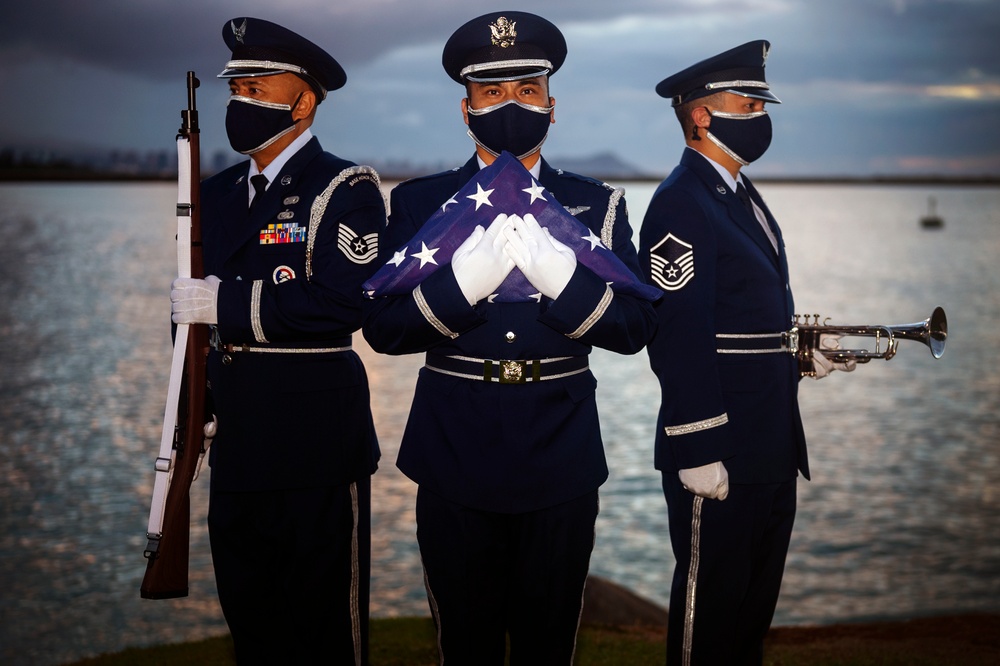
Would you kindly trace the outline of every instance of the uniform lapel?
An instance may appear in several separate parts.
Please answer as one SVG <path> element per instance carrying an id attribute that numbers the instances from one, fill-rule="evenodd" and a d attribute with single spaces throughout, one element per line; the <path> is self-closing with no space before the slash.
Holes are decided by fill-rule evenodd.
<path id="1" fill-rule="evenodd" d="M 577 205 L 582 202 L 567 199 L 569 195 L 563 186 L 564 180 L 559 177 L 560 172 L 549 165 L 544 159 L 540 157 L 541 163 L 538 181 L 545 189 L 552 193 L 555 198 L 568 212 L 593 231 L 600 232 L 600 227 L 593 229 L 588 222 L 594 213 L 600 213 L 600 220 L 603 221 L 606 210 L 595 211 L 591 213 L 587 213 L 592 209 L 589 205 Z"/>
<path id="2" fill-rule="evenodd" d="M 224 214 L 226 233 L 226 250 L 224 261 L 253 239 L 259 239 L 260 232 L 275 220 L 287 193 L 297 187 L 300 174 L 304 168 L 314 157 L 322 152 L 318 141 L 314 136 L 310 141 L 291 157 L 254 206 L 252 213 L 248 212 L 248 198 L 249 194 L 246 173 L 238 181 L 222 203 Z"/>
<path id="3" fill-rule="evenodd" d="M 762 197 L 748 177 L 744 174 L 743 181 L 748 193 L 756 204 L 764 213 L 769 227 L 771 231 L 778 240 L 779 251 L 782 246 L 781 239 L 780 230 L 775 219 L 769 210 Z"/>
<path id="4" fill-rule="evenodd" d="M 701 178 L 710 194 L 724 206 L 731 222 L 744 232 L 768 257 L 777 268 L 779 260 L 771 243 L 756 217 L 747 211 L 740 200 L 713 166 L 702 156 L 692 149 L 683 151 L 681 164 L 692 170 Z M 747 187 L 755 202 L 763 208 L 762 202 L 755 189 Z M 770 219 L 770 213 L 765 210 L 765 215 Z M 782 246 L 779 239 L 779 251 Z M 747 183 L 745 176 L 743 181 Z"/>
<path id="5" fill-rule="evenodd" d="M 748 192 L 764 213 L 770 229 L 775 237 L 778 250 L 778 260 L 783 273 L 787 275 L 787 258 L 785 252 L 784 244 L 779 225 L 750 179 L 744 175 L 743 180 L 745 186 Z"/>
<path id="6" fill-rule="evenodd" d="M 232 183 L 230 189 L 222 198 L 219 205 L 223 231 L 222 246 L 225 248 L 221 256 L 223 262 L 229 258 L 242 244 L 249 224 L 248 217 L 248 186 L 247 177 L 249 165 L 240 174 L 240 176 Z"/>
<path id="7" fill-rule="evenodd" d="M 317 139 L 314 137 L 289 159 L 266 192 L 263 209 L 255 207 L 252 217 L 254 224 L 260 223 L 262 228 L 273 221 L 284 205 L 284 200 L 289 194 L 299 190 L 302 173 L 308 164 L 323 151 Z M 263 215 L 264 219 L 259 219 L 258 214 Z"/>
<path id="8" fill-rule="evenodd" d="M 459 170 L 458 189 L 460 189 L 476 175 L 480 169 L 479 162 L 475 154 L 471 159 L 466 162 Z"/>

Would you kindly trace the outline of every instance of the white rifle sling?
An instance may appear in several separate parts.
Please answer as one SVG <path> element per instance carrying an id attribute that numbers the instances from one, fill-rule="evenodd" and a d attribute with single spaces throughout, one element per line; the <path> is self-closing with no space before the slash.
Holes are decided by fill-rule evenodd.
<path id="1" fill-rule="evenodd" d="M 175 461 L 174 441 L 179 402 L 187 345 L 189 326 L 184 323 L 176 326 L 175 337 L 159 453 L 155 463 L 155 475 L 153 493 L 147 530 L 147 539 L 157 539 L 161 538 L 165 506 Z M 179 137 L 177 141 L 178 159 L 177 242 L 178 277 L 191 277 L 191 195 L 190 191 L 191 163 L 190 141 L 185 137 Z"/>

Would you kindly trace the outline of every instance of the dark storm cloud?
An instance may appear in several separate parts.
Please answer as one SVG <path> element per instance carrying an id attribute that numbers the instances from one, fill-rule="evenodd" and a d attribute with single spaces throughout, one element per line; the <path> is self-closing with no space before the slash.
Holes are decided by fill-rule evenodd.
<path id="1" fill-rule="evenodd" d="M 0 50 L 31 56 L 62 57 L 137 76 L 159 78 L 175 75 L 180 56 L 196 62 L 216 62 L 226 54 L 219 37 L 224 22 L 233 16 L 252 15 L 286 24 L 334 51 L 337 58 L 347 64 L 365 63 L 393 49 L 424 42 L 441 43 L 460 22 L 506 3 L 471 2 L 467 0 L 369 0 L 365 2 L 305 1 L 293 2 L 173 0 L 168 1 L 102 0 L 87 2 L 36 0 L 8 6 L 0 26 Z M 756 16 L 766 16 L 769 25 L 779 28 L 783 20 L 794 21 L 799 27 L 786 33 L 781 49 L 798 57 L 786 65 L 786 73 L 801 79 L 815 76 L 817 71 L 830 76 L 847 73 L 865 80 L 899 79 L 927 84 L 974 69 L 988 76 L 1000 76 L 1000 51 L 996 37 L 1000 29 L 1000 13 L 992 0 L 839 0 L 835 2 L 794 2 L 790 0 L 734 0 L 722 1 L 598 0 L 571 2 L 539 1 L 531 7 L 562 26 L 584 23 L 607 24 L 622 16 L 682 18 L 701 15 L 722 17 L 715 25 L 724 36 Z M 665 39 L 662 48 L 668 52 L 680 46 L 695 54 L 703 36 L 690 35 L 688 39 Z M 734 19 L 727 27 L 725 16 Z"/>
<path id="2" fill-rule="evenodd" d="M 794 163 L 796 172 L 873 172 L 889 165 L 940 164 L 943 170 L 1000 173 L 1000 4 L 993 0 L 580 0 L 536 0 L 527 8 L 557 23 L 566 35 L 571 52 L 552 85 L 559 103 L 546 154 L 585 155 L 609 150 L 640 166 L 662 171 L 675 161 L 681 143 L 669 105 L 651 91 L 658 80 L 694 62 L 751 39 L 765 38 L 773 42 L 767 77 L 785 104 L 775 110 L 776 141 L 759 168 L 781 170 Z M 226 20 L 247 14 L 281 23 L 327 48 L 347 68 L 349 80 L 317 118 L 317 134 L 352 158 L 411 159 L 426 163 L 463 157 L 469 148 L 457 109 L 461 91 L 440 70 L 440 48 L 455 27 L 489 10 L 524 8 L 479 0 L 220 0 L 89 0 L 35 0 L 8 7 L 0 24 L 0 85 L 7 103 L 0 105 L 0 146 L 30 144 L 159 148 L 175 124 L 185 69 L 194 69 L 202 80 L 203 140 L 214 149 L 228 151 L 222 121 L 226 90 L 214 77 L 229 56 L 220 36 Z M 33 105 L 9 103 L 31 98 Z"/>
<path id="3" fill-rule="evenodd" d="M 837 2 L 812 2 L 798 19 L 796 29 L 783 32 L 782 54 L 795 54 L 783 63 L 784 74 L 799 81 L 817 78 L 844 78 L 862 81 L 893 81 L 916 84 L 935 84 L 976 73 L 985 77 L 1000 78 L 1000 46 L 996 36 L 1000 30 L 1000 13 L 996 3 L 986 0 L 924 0 L 913 2 L 897 1 L 841 0 Z"/>
<path id="4" fill-rule="evenodd" d="M 217 61 L 226 54 L 219 35 L 226 21 L 236 16 L 255 16 L 287 25 L 330 50 L 342 63 L 364 63 L 392 49 L 427 41 L 442 43 L 460 23 L 493 8 L 496 4 L 455 0 L 450 1 L 374 0 L 363 2 L 283 2 L 178 0 L 146 2 L 133 0 L 104 0 L 68 3 L 63 0 L 34 0 L 9 7 L 0 26 L 0 50 L 18 52 L 24 57 L 62 57 L 133 75 L 157 78 L 175 76 L 179 56 L 200 62 Z M 685 10 L 686 3 L 666 3 L 653 0 L 634 0 L 622 2 L 535 3 L 554 22 L 604 20 L 630 13 L 657 15 Z"/>

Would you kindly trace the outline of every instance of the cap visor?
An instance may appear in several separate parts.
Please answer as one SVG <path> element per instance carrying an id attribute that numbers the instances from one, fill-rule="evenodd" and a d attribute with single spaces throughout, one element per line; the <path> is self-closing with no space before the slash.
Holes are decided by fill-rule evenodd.
<path id="1" fill-rule="evenodd" d="M 745 97 L 762 100 L 768 102 L 780 104 L 781 100 L 779 99 L 768 90 L 757 88 L 731 88 L 724 91 Z"/>
<path id="2" fill-rule="evenodd" d="M 227 68 L 217 75 L 217 78 L 235 78 L 256 77 L 274 75 L 285 73 L 291 73 L 287 70 L 283 70 L 256 68 Z"/>

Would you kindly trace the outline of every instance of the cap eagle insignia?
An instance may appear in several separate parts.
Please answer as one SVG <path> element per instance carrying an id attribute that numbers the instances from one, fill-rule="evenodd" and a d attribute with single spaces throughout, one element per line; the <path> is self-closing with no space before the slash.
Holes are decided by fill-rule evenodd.
<path id="1" fill-rule="evenodd" d="M 247 28 L 247 21 L 245 18 L 242 24 L 238 29 L 233 19 L 231 22 L 231 28 L 236 39 L 240 44 L 244 43 L 244 38 Z"/>
<path id="2" fill-rule="evenodd" d="M 489 25 L 492 35 L 492 45 L 506 48 L 514 45 L 517 34 L 515 30 L 516 22 L 508 20 L 506 17 L 500 16 L 495 23 Z"/>
<path id="3" fill-rule="evenodd" d="M 766 65 L 766 61 L 768 56 L 769 51 L 769 47 L 766 42 L 762 47 L 762 66 Z"/>

